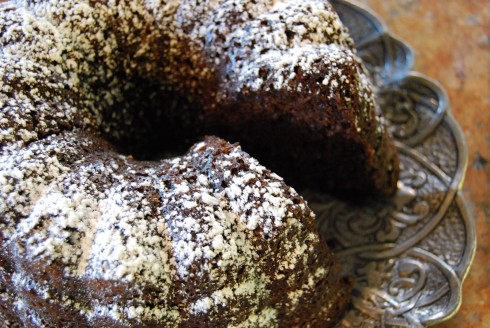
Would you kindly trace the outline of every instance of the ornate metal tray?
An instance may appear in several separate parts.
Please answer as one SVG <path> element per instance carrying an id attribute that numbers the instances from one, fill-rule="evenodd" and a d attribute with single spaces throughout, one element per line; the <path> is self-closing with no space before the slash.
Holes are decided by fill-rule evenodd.
<path id="1" fill-rule="evenodd" d="M 365 7 L 348 0 L 332 0 L 333 4 L 355 40 L 358 50 L 373 78 L 378 100 L 400 156 L 402 169 L 397 195 L 388 200 L 367 200 L 362 203 L 350 203 L 319 194 L 304 192 L 305 196 L 317 214 L 317 222 L 320 232 L 336 252 L 347 275 L 354 275 L 355 284 L 350 307 L 339 326 L 346 327 L 420 327 L 435 324 L 451 317 L 459 308 L 461 301 L 461 286 L 472 260 L 476 245 L 475 225 L 460 191 L 467 163 L 467 149 L 462 132 L 450 113 L 447 95 L 438 83 L 418 73 L 412 72 L 414 57 L 410 47 L 391 35 L 379 18 Z"/>

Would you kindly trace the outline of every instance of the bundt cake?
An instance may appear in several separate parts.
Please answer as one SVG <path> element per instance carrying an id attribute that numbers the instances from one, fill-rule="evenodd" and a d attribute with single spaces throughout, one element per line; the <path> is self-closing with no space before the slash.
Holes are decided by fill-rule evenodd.
<path id="1" fill-rule="evenodd" d="M 214 1 L 74 0 L 21 0 L 0 5 L 0 318 L 7 325 L 70 327 L 75 326 L 258 326 L 328 326 L 337 319 L 348 298 L 346 284 L 341 281 L 332 256 L 316 234 L 311 211 L 295 191 L 236 146 L 214 137 L 203 140 L 181 157 L 161 159 L 190 146 L 204 134 L 216 134 L 238 142 L 295 186 L 342 192 L 389 195 L 394 191 L 398 169 L 396 156 L 377 115 L 367 76 L 337 15 L 326 1 L 255 1 L 233 0 Z"/>

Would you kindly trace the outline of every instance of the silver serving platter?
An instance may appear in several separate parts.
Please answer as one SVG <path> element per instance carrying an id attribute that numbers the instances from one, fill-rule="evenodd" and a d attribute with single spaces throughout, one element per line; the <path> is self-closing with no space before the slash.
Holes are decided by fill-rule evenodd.
<path id="1" fill-rule="evenodd" d="M 355 282 L 350 306 L 339 326 L 346 327 L 420 327 L 432 325 L 447 319 L 456 313 L 461 303 L 461 286 L 472 261 L 476 245 L 475 224 L 460 191 L 467 164 L 467 149 L 461 129 L 449 111 L 448 97 L 440 84 L 412 70 L 415 56 L 410 48 L 391 34 L 375 14 L 361 5 L 348 0 L 332 0 L 333 4 L 354 40 L 358 51 L 371 75 L 376 89 L 377 100 L 383 112 L 401 159 L 401 174 L 396 197 L 383 200 L 367 200 L 355 203 L 338 200 L 326 195 L 305 192 L 304 195 L 316 213 L 319 230 L 338 256 L 345 274 L 352 276 Z"/>

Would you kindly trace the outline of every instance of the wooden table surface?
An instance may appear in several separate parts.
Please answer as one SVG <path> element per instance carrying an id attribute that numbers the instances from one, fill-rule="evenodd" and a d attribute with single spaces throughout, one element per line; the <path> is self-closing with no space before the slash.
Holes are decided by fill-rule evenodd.
<path id="1" fill-rule="evenodd" d="M 463 284 L 463 301 L 460 310 L 454 317 L 434 327 L 440 328 L 465 327 L 490 327 L 490 242 L 489 238 L 490 224 L 490 0 L 447 0 L 443 1 L 427 0 L 358 0 L 367 5 L 383 19 L 391 31 L 412 46 L 416 55 L 415 70 L 431 77 L 440 82 L 449 94 L 452 112 L 462 128 L 469 148 L 469 164 L 463 189 L 464 195 L 476 220 L 478 244 L 475 258 L 468 275 Z"/>

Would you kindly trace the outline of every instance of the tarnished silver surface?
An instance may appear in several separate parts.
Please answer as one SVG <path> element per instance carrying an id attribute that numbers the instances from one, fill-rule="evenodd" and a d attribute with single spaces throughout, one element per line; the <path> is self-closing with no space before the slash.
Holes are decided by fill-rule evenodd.
<path id="1" fill-rule="evenodd" d="M 305 196 L 316 213 L 319 230 L 339 256 L 345 274 L 353 276 L 355 283 L 351 304 L 340 325 L 348 327 L 419 327 L 431 325 L 447 319 L 457 311 L 461 302 L 461 285 L 473 258 L 476 242 L 474 221 L 468 212 L 460 191 L 467 163 L 467 149 L 462 132 L 450 113 L 447 95 L 439 84 L 426 77 L 412 71 L 414 57 L 411 48 L 391 35 L 376 15 L 357 3 L 343 0 L 334 0 L 333 3 L 354 39 L 359 52 L 374 80 L 378 100 L 399 153 L 401 162 L 401 175 L 396 196 L 388 200 L 367 200 L 355 203 L 337 200 L 325 195 L 306 193 Z"/>

